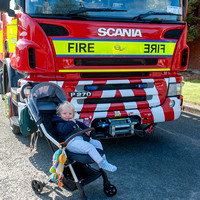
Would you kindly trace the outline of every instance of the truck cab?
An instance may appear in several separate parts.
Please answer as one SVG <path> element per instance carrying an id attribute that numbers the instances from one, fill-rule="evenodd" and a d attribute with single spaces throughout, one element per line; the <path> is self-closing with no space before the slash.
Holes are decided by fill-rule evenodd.
<path id="1" fill-rule="evenodd" d="M 186 43 L 187 33 L 187 25 L 184 19 L 187 12 L 187 0 L 181 0 L 80 0 L 22 0 L 14 1 L 15 6 L 11 9 L 11 3 L 7 0 L 0 0 L 1 10 L 3 17 L 3 35 L 0 39 L 3 43 L 3 48 L 1 54 L 2 69 L 1 82 L 2 93 L 8 97 L 10 110 L 9 118 L 17 120 L 23 103 L 20 98 L 14 99 L 18 95 L 17 91 L 27 82 L 37 83 L 50 81 L 56 83 L 64 90 L 69 101 L 73 103 L 76 109 L 76 118 L 96 129 L 96 137 L 105 138 L 132 135 L 136 133 L 147 133 L 156 123 L 179 119 L 181 112 L 183 98 L 181 93 L 182 83 L 182 77 L 178 75 L 178 71 L 187 70 L 189 49 Z"/>

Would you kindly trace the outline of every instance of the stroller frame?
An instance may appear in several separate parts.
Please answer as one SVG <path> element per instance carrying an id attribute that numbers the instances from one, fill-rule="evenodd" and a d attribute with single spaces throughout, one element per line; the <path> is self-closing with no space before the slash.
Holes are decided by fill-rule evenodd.
<path id="1" fill-rule="evenodd" d="M 52 124 L 50 120 L 43 120 L 47 117 L 41 117 L 44 115 L 49 117 L 55 112 L 57 105 L 63 101 L 67 101 L 67 98 L 63 90 L 57 85 L 53 83 L 48 82 L 36 84 L 33 88 L 31 83 L 27 82 L 22 88 L 21 91 L 21 95 L 29 109 L 30 113 L 37 125 L 40 132 L 44 134 L 47 141 L 53 152 L 55 152 L 58 148 L 65 149 L 69 141 L 75 137 L 84 133 L 88 131 L 94 131 L 94 128 L 89 128 L 76 133 L 71 136 L 62 144 L 57 140 L 55 134 L 52 130 Z M 84 191 L 84 185 L 87 185 L 101 176 L 102 176 L 103 180 L 104 192 L 108 197 L 114 196 L 117 192 L 117 188 L 109 182 L 107 175 L 102 168 L 98 170 L 91 167 L 90 164 L 94 162 L 89 155 L 77 154 L 67 151 L 65 151 L 67 156 L 67 160 L 65 164 L 64 171 L 63 183 L 65 188 L 71 191 L 78 189 L 82 200 L 87 200 L 87 197 Z M 53 174 L 51 174 L 47 179 L 42 182 L 37 180 L 32 180 L 31 184 L 33 190 L 37 193 L 41 193 L 46 185 L 52 180 Z M 31 92 L 27 99 L 24 93 L 24 88 L 32 86 Z M 48 99 L 48 102 L 42 102 L 41 99 Z M 81 170 L 82 173 L 80 173 L 80 168 Z M 104 152 L 100 152 L 101 154 Z M 40 101 L 37 100 L 40 99 Z"/>

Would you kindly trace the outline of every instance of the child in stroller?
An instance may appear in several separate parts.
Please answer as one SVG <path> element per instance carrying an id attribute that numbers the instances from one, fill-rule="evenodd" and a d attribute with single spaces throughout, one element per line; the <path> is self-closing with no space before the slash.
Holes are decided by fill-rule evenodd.
<path id="1" fill-rule="evenodd" d="M 55 133 L 52 121 L 53 116 L 56 114 L 56 110 L 61 103 L 67 101 L 67 97 L 65 93 L 60 86 L 54 83 L 48 82 L 41 83 L 37 84 L 28 83 L 24 84 L 21 90 L 21 95 L 25 102 L 31 115 L 36 123 L 40 132 L 40 133 L 44 135 L 53 152 L 55 152 L 59 149 L 63 150 L 67 155 L 67 160 L 64 165 L 63 177 L 62 181 L 64 186 L 67 190 L 72 191 L 78 189 L 80 194 L 81 199 L 86 200 L 87 198 L 84 191 L 84 186 L 92 182 L 101 176 L 103 179 L 103 191 L 107 196 L 112 197 L 117 194 L 117 189 L 108 179 L 107 175 L 102 168 L 96 169 L 89 165 L 95 162 L 93 160 L 88 154 L 79 154 L 68 151 L 66 148 L 71 140 L 75 137 L 94 130 L 94 128 L 89 128 L 76 132 L 70 136 L 62 143 L 58 138 L 58 134 Z M 43 181 L 36 180 L 32 180 L 31 184 L 34 191 L 38 193 L 42 192 L 44 187 L 50 182 L 51 182 L 54 175 L 52 172 L 48 178 Z M 30 94 L 27 98 L 24 93 L 25 87 L 31 87 L 32 89 Z M 104 153 L 101 149 L 97 149 L 102 156 Z M 85 128 L 83 127 L 80 125 L 80 128 Z M 72 121 L 75 125 L 72 118 L 71 123 Z M 76 124 L 79 124 L 77 120 Z"/>
<path id="2" fill-rule="evenodd" d="M 69 137 L 76 132 L 77 132 L 83 129 L 87 129 L 88 127 L 84 124 L 81 122 L 74 119 L 75 109 L 73 105 L 67 101 L 65 101 L 59 105 L 56 112 L 57 115 L 54 115 L 52 119 L 53 123 L 54 128 L 55 126 L 55 131 L 60 141 L 63 142 Z M 70 141 L 67 146 L 67 150 L 74 153 L 87 154 L 99 165 L 99 167 L 103 169 L 111 172 L 115 172 L 117 169 L 117 167 L 109 163 L 108 162 L 105 155 L 101 156 L 97 150 L 95 148 L 103 150 L 103 148 L 101 142 L 97 140 L 90 138 L 90 131 L 88 131 L 82 136 L 77 136 Z"/>

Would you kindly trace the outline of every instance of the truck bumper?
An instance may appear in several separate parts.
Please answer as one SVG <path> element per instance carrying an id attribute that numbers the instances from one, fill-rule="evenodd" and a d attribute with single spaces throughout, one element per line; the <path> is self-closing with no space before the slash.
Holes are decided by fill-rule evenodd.
<path id="1" fill-rule="evenodd" d="M 182 96 L 178 97 L 174 97 L 166 98 L 165 102 L 160 106 L 155 107 L 151 108 L 136 109 L 119 111 L 97 112 L 91 113 L 82 113 L 74 118 L 78 118 L 88 125 L 91 123 L 91 126 L 95 128 L 96 133 L 94 137 L 99 138 L 115 137 L 132 135 L 136 134 L 140 134 L 149 133 L 148 129 L 151 127 L 152 130 L 152 125 L 160 122 L 164 122 L 178 119 L 180 117 L 182 108 Z"/>
<path id="2" fill-rule="evenodd" d="M 165 102 L 162 105 L 150 108 L 135 109 L 119 111 L 98 112 L 93 112 L 81 113 L 80 115 L 76 113 L 75 117 L 81 119 L 90 121 L 90 124 L 94 119 L 101 118 L 110 118 L 131 117 L 135 117 L 140 118 L 140 123 L 142 124 L 155 123 L 169 121 L 178 119 L 180 117 L 182 108 L 182 96 L 178 97 L 174 97 L 166 98 Z"/>

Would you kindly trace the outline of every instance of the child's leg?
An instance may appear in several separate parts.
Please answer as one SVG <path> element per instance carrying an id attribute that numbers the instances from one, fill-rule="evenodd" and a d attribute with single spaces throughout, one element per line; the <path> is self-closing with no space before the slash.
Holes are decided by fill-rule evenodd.
<path id="1" fill-rule="evenodd" d="M 98 140 L 97 140 L 90 138 L 89 144 L 90 143 L 91 144 L 96 148 L 103 150 L 103 148 L 101 142 Z"/>
<path id="2" fill-rule="evenodd" d="M 79 139 L 75 139 L 68 144 L 67 149 L 68 150 L 74 153 L 84 154 L 88 154 L 96 163 L 100 163 L 103 159 L 96 149 L 93 145 L 87 142 L 82 139 L 78 138 Z"/>
<path id="3" fill-rule="evenodd" d="M 105 170 L 113 172 L 117 170 L 117 167 L 109 163 L 108 162 L 106 158 L 105 153 L 102 157 L 103 159 L 99 164 L 98 162 L 99 167 L 105 169 Z M 98 140 L 93 139 L 91 138 L 89 142 L 90 143 L 97 148 L 103 150 L 103 148 L 101 142 Z"/>
<path id="4" fill-rule="evenodd" d="M 116 166 L 109 163 L 108 162 L 105 157 L 104 159 L 103 157 L 103 159 L 99 164 L 98 162 L 99 167 L 106 170 L 111 172 L 115 172 L 117 169 L 117 167 Z"/>
<path id="5" fill-rule="evenodd" d="M 101 157 L 101 156 L 93 145 L 88 142 L 84 141 L 81 137 L 76 137 L 78 138 L 74 138 L 71 142 L 68 143 L 67 150 L 71 151 L 71 152 L 83 154 L 87 154 L 98 164 L 100 168 L 105 169 L 105 170 L 113 172 L 117 170 L 117 167 L 107 162 L 108 161 L 104 158 L 106 157 Z M 102 147 L 101 143 L 96 140 L 95 145 L 99 147 L 97 148 L 102 148 Z"/>

